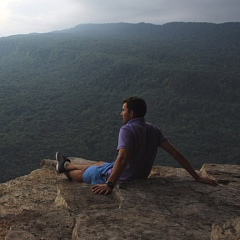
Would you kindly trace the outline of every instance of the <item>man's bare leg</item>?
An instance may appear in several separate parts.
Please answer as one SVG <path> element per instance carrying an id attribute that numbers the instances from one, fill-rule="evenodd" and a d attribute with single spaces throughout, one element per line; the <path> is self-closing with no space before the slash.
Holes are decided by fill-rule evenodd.
<path id="1" fill-rule="evenodd" d="M 70 162 L 66 162 L 65 165 L 65 167 L 67 171 L 82 170 L 87 170 L 85 169 L 91 166 L 101 166 L 106 162 L 100 161 L 98 162 L 97 162 L 93 164 L 83 164 L 85 165 L 79 164 L 75 164 Z"/>
<path id="2" fill-rule="evenodd" d="M 102 166 L 105 162 L 100 161 L 93 164 L 83 165 L 79 164 L 75 164 L 71 163 L 69 159 L 62 155 L 61 153 L 57 152 L 56 153 L 56 159 L 57 161 L 56 170 L 58 174 L 63 173 L 66 175 L 69 180 L 73 180 L 79 182 L 83 182 L 83 175 L 86 169 L 91 166 Z"/>
<path id="3" fill-rule="evenodd" d="M 91 166 L 101 166 L 106 162 L 104 162 L 101 161 L 94 164 L 86 165 L 75 164 L 68 162 L 66 162 L 65 167 L 67 171 L 66 175 L 70 177 L 73 180 L 79 182 L 83 182 L 83 175 L 86 169 Z"/>

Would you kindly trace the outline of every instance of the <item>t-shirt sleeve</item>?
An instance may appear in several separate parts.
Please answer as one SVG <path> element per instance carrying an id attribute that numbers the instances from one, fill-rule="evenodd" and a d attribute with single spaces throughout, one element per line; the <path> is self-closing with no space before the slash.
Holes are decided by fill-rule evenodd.
<path id="1" fill-rule="evenodd" d="M 153 133 L 152 131 L 151 136 L 156 136 L 156 139 L 158 139 L 154 141 L 157 141 L 158 146 L 160 146 L 163 142 L 167 140 L 167 138 L 161 130 L 157 127 L 153 125 L 152 124 L 153 128 Z"/>
<path id="2" fill-rule="evenodd" d="M 133 137 L 130 131 L 130 130 L 123 126 L 123 128 L 122 126 L 119 132 L 118 141 L 117 151 L 118 150 L 122 148 L 128 149 L 132 149 L 133 148 L 134 140 L 133 142 Z"/>

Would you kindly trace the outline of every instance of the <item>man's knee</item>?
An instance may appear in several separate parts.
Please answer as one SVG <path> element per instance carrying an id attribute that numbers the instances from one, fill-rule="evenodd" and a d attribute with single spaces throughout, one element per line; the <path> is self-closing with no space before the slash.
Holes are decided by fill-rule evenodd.
<path id="1" fill-rule="evenodd" d="M 93 165 L 96 166 L 101 166 L 106 163 L 102 161 L 100 161 L 95 164 Z"/>
<path id="2" fill-rule="evenodd" d="M 77 182 L 84 182 L 83 179 L 83 175 L 85 171 L 87 168 L 83 170 L 75 170 L 68 172 L 69 175 L 71 179 Z"/>

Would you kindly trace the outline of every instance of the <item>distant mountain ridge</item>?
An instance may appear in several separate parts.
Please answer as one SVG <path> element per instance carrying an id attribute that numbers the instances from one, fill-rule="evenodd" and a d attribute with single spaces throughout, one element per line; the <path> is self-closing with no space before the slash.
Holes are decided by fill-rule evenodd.
<path id="1" fill-rule="evenodd" d="M 129 34 L 134 33 L 144 33 L 142 34 L 153 33 L 154 30 L 156 34 L 167 33 L 171 32 L 177 34 L 183 31 L 182 30 L 192 31 L 197 32 L 201 29 L 205 31 L 211 31 L 216 30 L 221 33 L 223 28 L 229 32 L 231 32 L 233 28 L 238 28 L 240 23 L 238 22 L 231 22 L 218 24 L 212 23 L 205 23 L 187 22 L 189 23 L 183 22 L 172 22 L 161 25 L 156 25 L 154 24 L 141 22 L 136 24 L 130 23 L 116 23 L 94 24 L 80 24 L 72 28 L 63 30 L 55 31 L 57 33 L 78 33 L 85 32 L 83 33 L 89 32 L 96 33 L 100 32 L 101 33 L 124 33 L 124 32 Z"/>
<path id="2" fill-rule="evenodd" d="M 149 107 L 146 119 L 160 127 L 167 136 L 191 161 L 196 168 L 207 162 L 240 164 L 240 147 L 237 143 L 240 136 L 240 74 L 239 70 L 240 62 L 240 23 L 211 24 L 207 23 L 179 23 L 156 25 L 143 23 L 135 24 L 120 23 L 112 24 L 89 24 L 79 25 L 73 28 L 49 33 L 21 35 L 0 38 L 0 150 L 3 169 L 0 182 L 25 174 L 38 167 L 39 161 L 44 158 L 51 158 L 55 151 L 62 151 L 67 155 L 96 160 L 115 161 L 118 130 L 122 123 L 120 115 L 122 100 L 130 95 L 139 95 L 146 99 Z M 160 151 L 156 164 L 176 165 L 171 159 Z"/>

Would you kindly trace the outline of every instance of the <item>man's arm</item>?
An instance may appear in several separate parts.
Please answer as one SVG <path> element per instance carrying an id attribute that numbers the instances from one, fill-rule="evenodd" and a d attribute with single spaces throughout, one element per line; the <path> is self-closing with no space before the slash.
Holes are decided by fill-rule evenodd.
<path id="1" fill-rule="evenodd" d="M 193 177 L 196 181 L 214 186 L 218 185 L 218 184 L 215 180 L 204 177 L 202 177 L 199 175 L 198 175 L 189 162 L 172 144 L 168 141 L 164 141 L 160 146 L 162 148 L 171 155 L 174 159 L 178 161 L 181 166 Z"/>
<path id="2" fill-rule="evenodd" d="M 122 174 L 126 166 L 131 153 L 130 154 L 130 150 L 126 149 L 119 149 L 119 151 L 118 156 L 116 160 L 111 174 L 108 180 L 108 182 L 112 182 L 115 185 Z M 112 188 L 108 187 L 107 184 L 99 184 L 92 187 L 92 191 L 96 194 L 109 194 L 112 192 Z"/>

